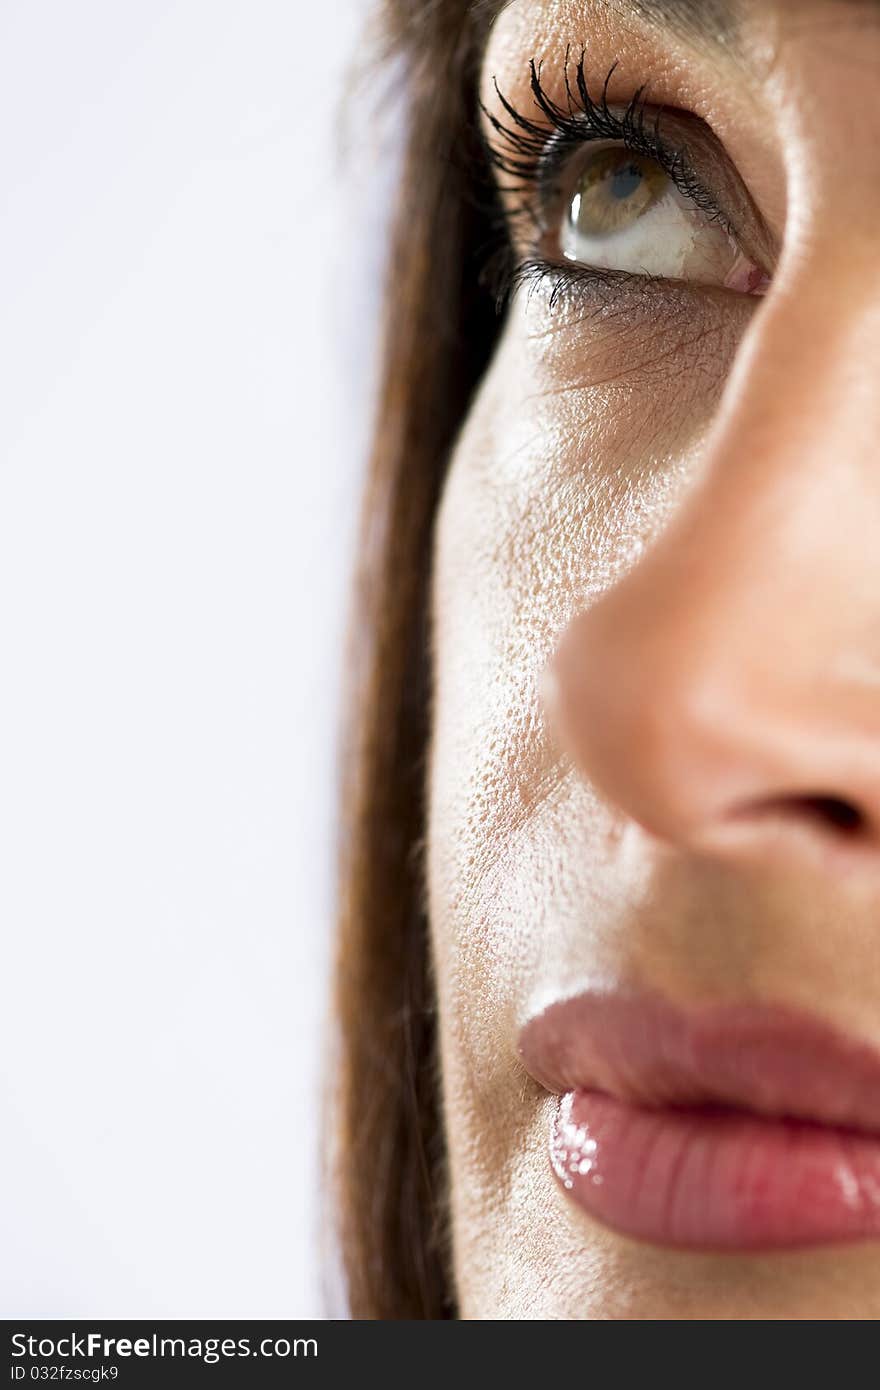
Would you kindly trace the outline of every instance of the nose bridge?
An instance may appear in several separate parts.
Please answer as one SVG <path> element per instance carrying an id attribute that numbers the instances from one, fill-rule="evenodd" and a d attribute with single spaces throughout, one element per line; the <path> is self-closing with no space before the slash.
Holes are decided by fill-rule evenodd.
<path id="1" fill-rule="evenodd" d="M 632 572 L 569 628 L 557 653 L 554 688 L 559 725 L 581 770 L 620 808 L 667 840 L 697 838 L 736 808 L 818 797 L 858 803 L 859 813 L 880 825 L 880 410 L 875 383 L 880 354 L 880 285 L 866 295 L 864 275 L 842 266 L 834 278 L 806 265 L 762 307 L 739 354 L 707 450 L 704 468 L 680 513 Z"/>
<path id="2" fill-rule="evenodd" d="M 857 601 L 880 552 L 880 394 L 876 385 L 880 360 L 880 276 L 872 295 L 851 275 L 835 283 L 806 268 L 802 278 L 792 281 L 743 345 L 708 446 L 703 473 L 678 518 L 630 582 L 654 592 L 669 619 L 701 627 L 708 660 L 716 644 L 733 642 L 750 665 L 760 657 L 757 640 L 772 627 L 790 659 L 809 659 L 825 641 L 843 637 L 852 624 L 875 613 L 872 602 L 865 611 Z M 785 639 L 809 607 L 813 640 L 798 647 Z M 719 634 L 717 643 L 708 642 L 711 630 Z"/>
<path id="3" fill-rule="evenodd" d="M 653 558 L 660 570 L 677 555 L 687 562 L 687 574 L 674 562 L 670 574 L 686 581 L 685 606 L 709 604 L 713 626 L 754 604 L 755 635 L 772 619 L 783 635 L 780 606 L 792 623 L 809 605 L 814 639 L 822 639 L 820 619 L 830 619 L 837 637 L 864 614 L 856 585 L 875 569 L 880 537 L 880 392 L 876 389 L 880 355 L 880 274 L 875 263 L 842 265 L 838 246 L 836 273 L 828 273 L 835 260 L 819 246 L 757 319 L 737 359 L 708 448 L 703 478 L 683 511 L 678 536 L 668 535 Z"/>

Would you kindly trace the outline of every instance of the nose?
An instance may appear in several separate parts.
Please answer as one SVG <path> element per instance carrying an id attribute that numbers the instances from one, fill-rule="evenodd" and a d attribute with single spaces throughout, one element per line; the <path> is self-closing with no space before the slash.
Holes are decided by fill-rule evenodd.
<path id="1" fill-rule="evenodd" d="M 841 271 L 831 284 L 826 270 L 771 294 L 754 319 L 733 368 L 699 476 L 674 519 L 628 574 L 568 627 L 552 663 L 548 697 L 558 733 L 580 770 L 617 809 L 665 841 L 694 849 L 769 849 L 796 842 L 825 848 L 843 835 L 880 848 L 880 414 L 875 380 L 880 356 L 880 284 L 875 270 Z"/>

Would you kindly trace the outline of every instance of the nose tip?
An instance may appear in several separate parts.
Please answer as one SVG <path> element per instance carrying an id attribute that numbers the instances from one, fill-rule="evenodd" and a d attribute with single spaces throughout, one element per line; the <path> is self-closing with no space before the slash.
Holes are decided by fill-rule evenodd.
<path id="1" fill-rule="evenodd" d="M 692 603 L 678 607 L 649 576 L 635 576 L 576 618 L 566 631 L 546 675 L 544 702 L 562 742 L 583 775 L 614 808 L 665 842 L 702 851 L 775 852 L 788 844 L 880 846 L 880 770 L 875 739 L 877 716 L 848 718 L 854 701 L 838 696 L 817 670 L 804 669 L 743 614 L 738 621 L 720 621 L 717 606 Z"/>

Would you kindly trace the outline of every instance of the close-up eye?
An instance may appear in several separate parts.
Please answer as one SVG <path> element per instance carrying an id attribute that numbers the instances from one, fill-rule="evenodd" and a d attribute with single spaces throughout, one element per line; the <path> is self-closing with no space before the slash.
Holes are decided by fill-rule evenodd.
<path id="1" fill-rule="evenodd" d="M 528 268 L 581 268 L 709 286 L 751 295 L 763 295 L 769 284 L 773 252 L 761 218 L 732 161 L 708 125 L 686 111 L 650 106 L 643 87 L 625 105 L 612 104 L 607 97 L 613 68 L 594 97 L 587 83 L 583 58 L 571 70 L 567 58 L 563 72 L 564 103 L 556 102 L 545 86 L 540 62 L 530 62 L 531 109 L 517 109 L 494 83 L 500 111 L 482 108 L 489 127 L 488 154 L 506 205 L 512 248 Z"/>
<path id="2" fill-rule="evenodd" d="M 718 216 L 699 206 L 692 195 L 682 191 L 656 160 L 633 152 L 620 143 L 591 145 L 570 159 L 560 178 L 555 220 L 548 229 L 549 253 L 581 266 L 720 286 L 748 293 L 758 292 L 767 276 L 740 248 L 735 237 Z"/>

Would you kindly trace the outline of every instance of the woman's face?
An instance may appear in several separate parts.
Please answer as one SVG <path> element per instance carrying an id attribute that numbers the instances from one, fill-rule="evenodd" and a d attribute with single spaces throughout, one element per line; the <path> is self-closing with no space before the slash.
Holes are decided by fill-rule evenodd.
<path id="1" fill-rule="evenodd" d="M 494 23 L 483 68 L 486 121 L 518 259 L 536 263 L 514 291 L 502 339 L 454 453 L 439 519 L 435 560 L 435 706 L 430 778 L 429 895 L 438 984 L 456 1282 L 463 1317 L 570 1318 L 880 1317 L 880 819 L 880 4 L 813 0 L 511 0 Z"/>

